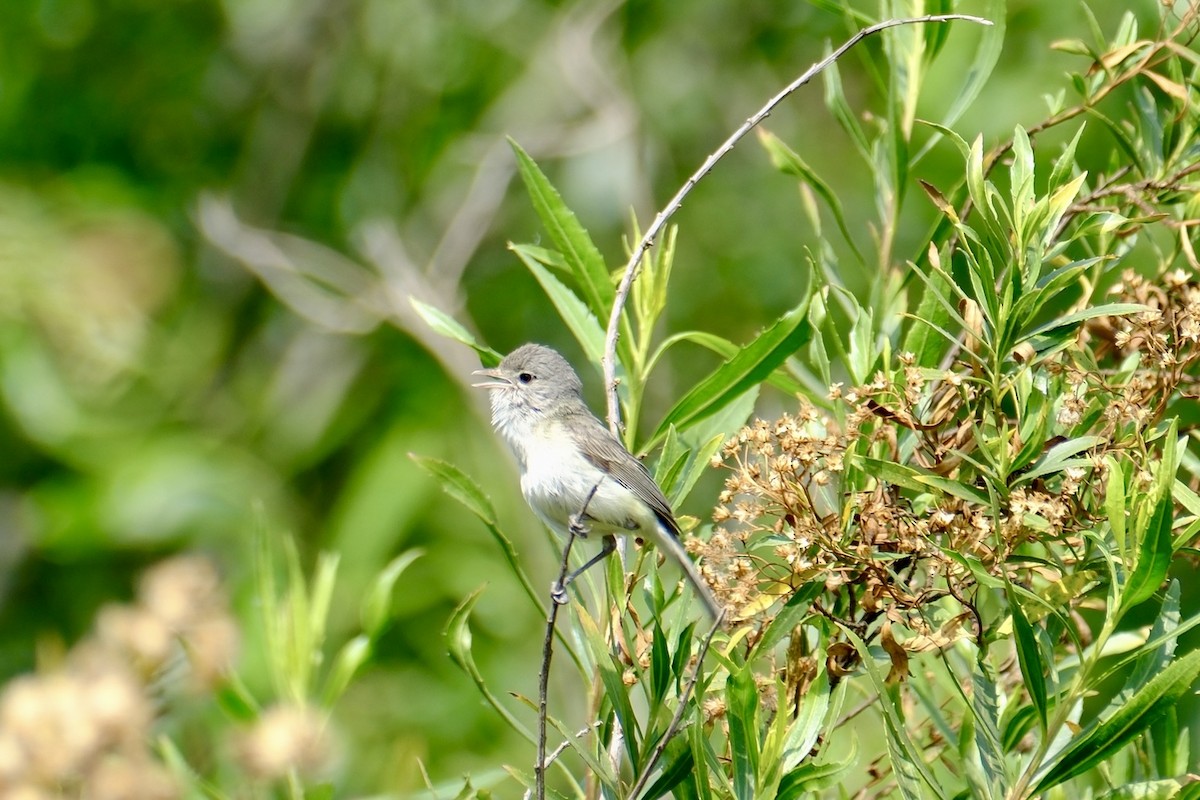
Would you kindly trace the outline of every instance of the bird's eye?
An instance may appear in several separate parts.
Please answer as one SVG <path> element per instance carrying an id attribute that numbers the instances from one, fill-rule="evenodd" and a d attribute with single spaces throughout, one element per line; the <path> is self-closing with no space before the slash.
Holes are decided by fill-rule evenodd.
<path id="1" fill-rule="evenodd" d="M 518 376 L 518 381 L 523 384 L 528 384 L 534 379 L 534 375 L 528 372 L 521 372 Z"/>

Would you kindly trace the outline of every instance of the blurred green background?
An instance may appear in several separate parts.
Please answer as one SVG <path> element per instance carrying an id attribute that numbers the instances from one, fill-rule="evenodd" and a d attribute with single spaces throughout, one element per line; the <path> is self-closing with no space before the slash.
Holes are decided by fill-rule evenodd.
<path id="1" fill-rule="evenodd" d="M 531 760 L 446 657 L 442 628 L 455 604 L 486 582 L 473 627 L 479 663 L 496 691 L 534 694 L 542 622 L 526 606 L 483 527 L 425 478 L 408 452 L 449 459 L 485 485 L 536 580 L 549 583 L 552 555 L 518 494 L 515 469 L 488 429 L 483 398 L 465 388 L 475 355 L 430 333 L 408 304 L 413 295 L 452 314 L 500 351 L 537 339 L 582 359 L 535 283 L 505 246 L 540 239 L 504 136 L 512 136 L 541 163 L 615 268 L 623 262 L 631 207 L 643 225 L 728 132 L 851 30 L 829 2 L 630 0 L 6 0 L 0 37 L 0 679 L 33 669 L 39 644 L 79 638 L 102 602 L 129 596 L 137 570 L 180 548 L 211 553 L 229 576 L 248 635 L 244 664 L 249 686 L 264 691 L 248 555 L 255 528 L 294 535 L 309 558 L 324 548 L 343 558 L 332 644 L 353 630 L 359 588 L 396 553 L 419 546 L 426 554 L 400 580 L 393 625 L 374 659 L 336 711 L 348 758 L 345 783 L 352 790 L 407 790 L 419 785 L 417 757 L 436 780 Z M 681 230 L 668 318 L 671 330 L 696 326 L 741 341 L 793 304 L 817 235 L 803 226 L 795 180 L 776 173 L 752 138 L 717 167 L 676 218 Z M 956 11 L 1004 16 L 1008 34 L 997 72 L 956 129 L 994 139 L 1046 116 L 1044 94 L 1066 88 L 1065 70 L 1085 68 L 1081 58 L 1049 49 L 1059 37 L 1091 38 L 1081 4 L 1015 0 L 1009 3 L 961 2 Z M 813 86 L 803 89 L 766 123 L 831 182 L 867 252 L 875 205 L 868 173 Z M 927 83 L 921 115 L 937 119 L 955 100 L 980 32 L 959 22 Z M 678 350 L 654 379 L 643 420 L 651 426 L 688 381 L 713 365 L 708 353 Z M 868 74 L 876 41 L 841 62 L 850 103 L 869 120 L 876 97 Z M 962 170 L 956 151 L 943 142 L 913 174 L 944 187 Z M 1126 7 L 1154 20 L 1156 2 L 1094 1 L 1091 10 L 1109 33 Z M 910 191 L 904 211 L 914 242 L 935 217 L 931 204 Z M 588 396 L 600 407 L 597 374 L 587 372 Z M 848 266 L 846 282 L 863 287 L 867 275 Z M 705 500 L 683 511 L 706 518 Z M 901 240 L 895 258 L 915 256 Z"/>

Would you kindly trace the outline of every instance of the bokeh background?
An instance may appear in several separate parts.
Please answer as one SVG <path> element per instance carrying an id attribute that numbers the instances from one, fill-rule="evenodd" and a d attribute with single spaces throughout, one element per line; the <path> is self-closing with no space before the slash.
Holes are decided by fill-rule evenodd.
<path id="1" fill-rule="evenodd" d="M 532 755 L 485 706 L 446 654 L 443 625 L 460 599 L 488 583 L 473 619 L 475 655 L 496 692 L 534 694 L 542 621 L 529 614 L 490 537 L 413 464 L 409 452 L 451 460 L 485 486 L 534 576 L 549 582 L 552 554 L 517 493 L 515 468 L 488 430 L 483 399 L 466 387 L 475 354 L 432 333 L 411 309 L 410 295 L 446 311 L 500 351 L 537 339 L 582 359 L 533 279 L 505 246 L 541 237 L 504 137 L 513 137 L 541 163 L 615 268 L 623 263 L 632 210 L 643 227 L 710 150 L 770 96 L 847 35 L 854 23 L 831 2 L 767 0 L 191 0 L 5 0 L 0 20 L 0 679 L 7 680 L 84 635 L 102 603 L 129 597 L 140 569 L 180 549 L 208 553 L 222 566 L 246 633 L 241 670 L 252 691 L 266 692 L 249 555 L 254 529 L 295 537 L 306 560 L 325 549 L 342 557 L 330 637 L 333 648 L 354 630 L 360 588 L 393 556 L 412 547 L 425 551 L 397 588 L 393 623 L 370 664 L 335 711 L 347 759 L 342 782 L 351 791 L 408 791 L 420 785 L 418 758 L 436 781 L 528 762 Z M 792 304 L 809 275 L 805 253 L 818 239 L 804 224 L 795 180 L 775 172 L 752 137 L 725 160 L 676 217 L 681 233 L 666 328 L 702 328 L 741 342 Z M 960 3 L 956 11 L 1004 17 L 1007 37 L 996 73 L 956 129 L 992 141 L 1046 116 L 1045 94 L 1068 90 L 1065 71 L 1084 68 L 1081 57 L 1050 49 L 1058 38 L 1090 38 L 1089 14 L 1079 3 Z M 813 86 L 803 89 L 766 122 L 834 186 L 865 251 L 876 204 L 868 173 Z M 980 40 L 980 31 L 959 23 L 928 80 L 921 115 L 936 119 L 953 103 Z M 655 377 L 643 417 L 650 426 L 689 380 L 713 366 L 711 354 L 678 349 Z M 874 42 L 843 60 L 841 73 L 851 105 L 869 124 L 877 95 L 870 80 Z M 1092 0 L 1095 22 L 1110 34 L 1127 8 L 1152 25 L 1156 1 Z M 946 187 L 962 169 L 955 149 L 943 142 L 914 174 Z M 936 212 L 911 191 L 903 211 L 915 242 Z M 864 287 L 869 276 L 847 269 L 849 285 Z M 707 517 L 702 491 L 687 512 Z M 597 374 L 584 377 L 599 409 Z M 914 257 L 901 239 L 894 257 Z M 570 720 L 570 697 L 555 705 Z"/>

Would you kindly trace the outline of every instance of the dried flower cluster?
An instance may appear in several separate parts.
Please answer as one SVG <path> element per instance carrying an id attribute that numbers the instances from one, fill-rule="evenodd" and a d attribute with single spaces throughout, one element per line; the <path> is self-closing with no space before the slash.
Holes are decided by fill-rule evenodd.
<path id="1" fill-rule="evenodd" d="M 331 767 L 335 759 L 335 748 L 325 715 L 311 708 L 291 705 L 278 705 L 264 711 L 257 721 L 239 740 L 237 750 L 239 760 L 245 770 L 254 777 L 270 781 L 284 778 L 293 772 L 305 777 L 319 776 Z"/>
<path id="2" fill-rule="evenodd" d="M 997 517 L 990 506 L 939 492 L 905 490 L 871 471 L 869 457 L 902 464 L 901 440 L 910 461 L 926 472 L 952 479 L 964 479 L 964 458 L 977 444 L 971 429 L 977 395 L 960 375 L 944 374 L 931 381 L 903 355 L 894 378 L 880 372 L 871 383 L 849 390 L 835 385 L 829 398 L 844 405 L 841 424 L 802 401 L 799 411 L 772 422 L 757 420 L 730 439 L 712 465 L 731 469 L 713 516 L 716 528 L 708 541 L 692 540 L 688 547 L 701 557 L 701 573 L 738 619 L 769 621 L 782 601 L 802 587 L 819 583 L 822 590 L 812 604 L 815 611 L 872 639 L 890 621 L 908 629 L 903 643 L 892 642 L 897 664 L 903 651 L 913 652 L 943 646 L 959 637 L 979 634 L 970 623 L 976 575 L 953 553 L 969 558 L 976 568 L 1012 579 L 1032 578 L 1026 568 L 1009 563 L 1009 557 L 1021 547 L 1066 544 L 1059 562 L 1070 563 L 1076 533 L 1088 520 L 1080 505 L 1080 494 L 1091 491 L 1105 469 L 1101 450 L 1083 455 L 1082 462 L 1011 489 Z M 1022 444 L 1016 437 L 1008 445 L 1015 452 Z"/>
<path id="3" fill-rule="evenodd" d="M 106 800 L 173 798 L 180 796 L 180 787 L 150 749 L 151 735 L 156 716 L 155 699 L 164 688 L 165 667 L 181 662 L 183 653 L 192 667 L 188 673 L 192 688 L 209 686 L 234 658 L 238 635 L 213 566 L 203 558 L 186 556 L 169 560 L 151 569 L 143 576 L 135 605 L 112 605 L 102 610 L 94 634 L 78 643 L 57 666 L 9 682 L 0 694 L 0 793 L 3 797 L 38 798 L 77 796 Z"/>
<path id="4" fill-rule="evenodd" d="M 1157 417 L 1178 388 L 1185 397 L 1197 398 L 1195 366 L 1200 359 L 1200 285 L 1195 274 L 1179 268 L 1169 271 L 1152 281 L 1127 268 L 1109 292 L 1115 301 L 1145 305 L 1151 310 L 1116 319 L 1104 317 L 1089 326 L 1089 332 L 1099 340 L 1098 356 L 1110 352 L 1121 358 L 1138 356 L 1139 368 L 1127 389 L 1121 411 L 1127 415 L 1140 411 L 1143 418 Z"/>

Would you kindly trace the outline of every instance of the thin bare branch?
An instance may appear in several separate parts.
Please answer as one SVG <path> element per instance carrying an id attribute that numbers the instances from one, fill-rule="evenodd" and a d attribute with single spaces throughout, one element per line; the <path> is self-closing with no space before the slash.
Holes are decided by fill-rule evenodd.
<path id="1" fill-rule="evenodd" d="M 949 14 L 909 18 L 889 19 L 860 30 L 825 58 L 813 65 L 799 77 L 773 97 L 726 139 L 719 148 L 709 155 L 656 217 L 627 261 L 621 281 L 616 292 L 606 332 L 605 347 L 602 364 L 604 376 L 607 407 L 607 422 L 614 435 L 620 435 L 620 416 L 616 376 L 616 348 L 621 314 L 643 256 L 690 192 L 740 140 L 770 115 L 775 108 L 797 90 L 829 67 L 863 39 L 887 29 L 904 25 L 962 20 L 990 26 L 992 22 L 984 18 L 969 15 Z"/>
<path id="2" fill-rule="evenodd" d="M 546 749 L 548 702 L 547 703 L 549 674 L 553 651 L 553 642 L 556 622 L 560 605 L 559 598 L 565 595 L 565 584 L 569 573 L 570 555 L 574 542 L 578 535 L 577 531 L 586 517 L 587 510 L 600 485 L 598 481 L 590 490 L 576 518 L 580 525 L 574 523 L 568 526 L 568 536 L 563 551 L 558 580 L 552 588 L 543 647 L 542 663 L 539 678 L 539 689 L 537 757 L 535 765 L 535 796 L 537 800 L 545 800 L 545 771 L 547 766 Z"/>

